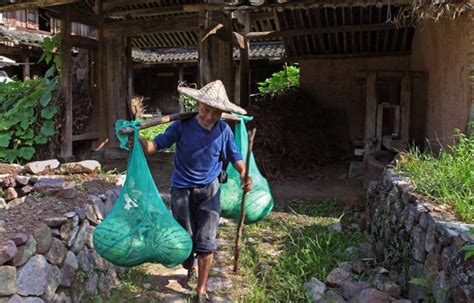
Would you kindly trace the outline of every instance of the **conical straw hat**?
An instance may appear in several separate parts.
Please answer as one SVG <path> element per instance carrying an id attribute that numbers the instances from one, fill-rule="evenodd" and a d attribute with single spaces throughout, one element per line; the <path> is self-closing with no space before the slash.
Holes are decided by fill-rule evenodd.
<path id="1" fill-rule="evenodd" d="M 245 115 L 247 113 L 244 109 L 229 101 L 225 88 L 223 84 L 220 80 L 217 80 L 209 83 L 200 89 L 197 89 L 180 85 L 178 87 L 178 92 L 181 94 L 196 100 L 210 106 L 221 110 L 225 112 L 231 112 Z"/>

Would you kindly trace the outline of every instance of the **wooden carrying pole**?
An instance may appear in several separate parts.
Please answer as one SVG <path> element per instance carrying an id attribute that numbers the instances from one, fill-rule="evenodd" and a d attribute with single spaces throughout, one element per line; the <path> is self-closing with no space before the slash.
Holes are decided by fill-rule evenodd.
<path id="1" fill-rule="evenodd" d="M 238 269 L 238 264 L 240 252 L 240 240 L 242 233 L 244 221 L 246 213 L 245 205 L 246 203 L 246 196 L 247 192 L 244 188 L 241 203 L 241 210 L 240 219 L 238 225 L 236 238 L 235 245 L 235 254 L 233 271 L 236 273 Z M 245 181 L 249 175 L 250 157 L 253 147 L 254 140 L 256 129 L 249 132 L 249 144 L 247 153 L 246 158 L 246 162 Z"/>
<path id="2" fill-rule="evenodd" d="M 164 124 L 172 121 L 179 120 L 189 119 L 197 114 L 197 112 L 186 112 L 184 113 L 180 113 L 172 114 L 140 122 L 139 128 L 142 129 L 152 127 L 160 124 Z M 239 118 L 227 113 L 223 113 L 222 118 L 226 120 L 236 121 L 240 121 L 240 118 Z M 130 127 L 124 128 L 119 131 L 123 134 L 133 133 L 134 129 Z"/>

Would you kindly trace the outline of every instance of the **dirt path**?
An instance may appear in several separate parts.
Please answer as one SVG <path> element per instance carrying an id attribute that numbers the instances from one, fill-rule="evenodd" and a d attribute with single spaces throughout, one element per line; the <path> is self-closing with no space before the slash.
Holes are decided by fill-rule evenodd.
<path id="1" fill-rule="evenodd" d="M 270 184 L 274 198 L 277 204 L 281 204 L 294 200 L 303 200 L 309 203 L 327 200 L 336 200 L 348 207 L 362 206 L 364 199 L 364 191 L 361 178 L 350 179 L 346 178 L 348 163 L 324 168 L 310 176 L 305 176 L 272 182 Z M 142 267 L 144 273 L 137 285 L 137 290 L 132 300 L 139 302 L 191 302 L 192 290 L 186 284 L 186 271 L 179 266 L 170 270 L 158 264 L 147 264 Z M 232 288 L 239 283 L 239 276 L 232 273 L 231 265 L 233 258 L 233 239 L 219 238 L 219 247 L 215 257 L 209 280 L 209 288 L 212 302 L 232 302 Z M 172 154 L 160 154 L 149 161 L 150 168 L 161 193 L 169 192 L 169 179 L 172 169 Z M 125 170 L 127 161 L 115 161 L 107 163 L 107 168 L 117 167 L 121 171 Z M 112 301 L 127 302 L 128 298 L 116 298 Z M 226 220 L 222 220 L 227 224 L 233 224 Z"/>

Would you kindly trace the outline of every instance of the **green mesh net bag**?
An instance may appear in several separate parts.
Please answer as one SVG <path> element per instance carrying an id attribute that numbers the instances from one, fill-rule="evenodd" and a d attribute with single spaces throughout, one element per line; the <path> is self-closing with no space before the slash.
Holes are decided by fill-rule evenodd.
<path id="1" fill-rule="evenodd" d="M 249 176 L 251 176 L 253 184 L 251 191 L 247 193 L 246 202 L 246 214 L 244 223 L 249 224 L 254 223 L 263 219 L 269 214 L 273 207 L 274 202 L 271 193 L 269 185 L 266 179 L 262 176 L 257 167 L 253 153 L 250 156 Z M 221 184 L 221 215 L 226 218 L 230 219 L 239 220 L 240 218 L 242 194 L 243 194 L 240 182 L 240 176 L 237 170 L 230 164 L 226 170 L 228 177 L 227 183 Z M 242 119 L 236 123 L 235 138 L 236 144 L 245 160 L 248 150 L 248 135 L 245 122 L 251 120 L 251 117 L 238 116 Z"/>
<path id="2" fill-rule="evenodd" d="M 149 169 L 141 146 L 138 140 L 138 121 L 129 122 L 120 120 L 116 122 L 116 132 L 121 143 L 121 147 L 126 149 L 127 135 L 120 135 L 118 130 L 123 127 L 131 127 L 135 128 L 134 137 L 134 145 L 128 163 L 126 180 L 117 201 L 109 215 L 96 228 L 93 235 L 93 244 L 98 253 L 105 259 L 116 265 L 129 267 L 148 262 L 160 263 L 168 267 L 173 267 L 181 263 L 190 255 L 192 248 L 192 241 L 189 235 L 175 220 L 165 205 L 157 189 Z"/>

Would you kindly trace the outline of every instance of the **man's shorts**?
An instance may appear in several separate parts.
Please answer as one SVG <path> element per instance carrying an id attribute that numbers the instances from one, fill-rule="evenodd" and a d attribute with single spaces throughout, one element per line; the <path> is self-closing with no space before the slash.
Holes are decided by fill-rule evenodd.
<path id="1" fill-rule="evenodd" d="M 220 204 L 220 184 L 217 178 L 215 181 L 210 184 L 203 187 L 193 188 L 171 188 L 171 204 L 173 216 L 178 222 L 182 226 L 186 229 L 193 239 L 193 250 L 196 254 L 213 252 L 217 249 L 216 236 L 221 209 Z"/>

